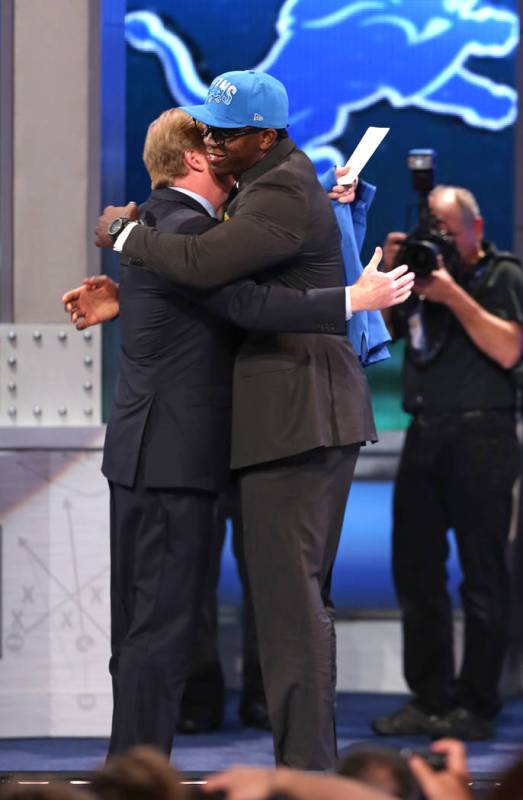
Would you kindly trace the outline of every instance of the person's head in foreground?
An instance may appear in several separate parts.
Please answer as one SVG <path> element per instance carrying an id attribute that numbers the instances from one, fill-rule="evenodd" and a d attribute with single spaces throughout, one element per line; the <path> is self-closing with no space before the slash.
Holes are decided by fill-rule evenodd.
<path id="1" fill-rule="evenodd" d="M 416 782 L 407 763 L 398 751 L 391 748 L 358 746 L 351 749 L 339 763 L 337 771 L 339 775 L 355 779 L 403 800 L 415 800 L 418 796 L 418 790 Z"/>
<path id="2" fill-rule="evenodd" d="M 251 71 L 235 71 L 225 73 L 215 78 L 211 84 L 204 104 L 181 108 L 201 125 L 201 131 L 210 162 L 216 174 L 232 174 L 237 179 L 246 171 L 267 155 L 280 140 L 287 137 L 288 113 L 288 98 L 286 90 L 281 82 L 266 73 Z"/>
<path id="3" fill-rule="evenodd" d="M 143 746 L 131 749 L 127 754 L 111 756 L 103 768 L 96 773 L 91 784 L 91 793 L 101 800 L 187 800 L 187 795 L 179 773 L 171 767 L 166 755 L 152 748 Z"/>

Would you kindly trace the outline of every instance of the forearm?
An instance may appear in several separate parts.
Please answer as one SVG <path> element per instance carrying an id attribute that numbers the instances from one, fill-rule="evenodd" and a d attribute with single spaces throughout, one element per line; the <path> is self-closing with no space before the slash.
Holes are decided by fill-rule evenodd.
<path id="1" fill-rule="evenodd" d="M 347 309 L 345 299 L 346 287 L 303 290 L 274 285 L 259 285 L 254 281 L 245 280 L 234 283 L 215 291 L 205 292 L 179 288 L 177 291 L 188 300 L 216 316 L 246 330 L 314 333 L 319 332 L 342 334 L 346 332 Z"/>
<path id="2" fill-rule="evenodd" d="M 145 226 L 135 226 L 130 232 L 123 246 L 122 254 L 127 261 L 137 263 L 177 283 L 196 288 L 215 288 L 277 264 L 290 258 L 298 252 L 302 243 L 301 229 L 298 223 L 286 226 L 262 215 L 242 214 L 199 236 L 186 236 L 161 233 Z"/>
<path id="3" fill-rule="evenodd" d="M 523 332 L 517 323 L 505 320 L 489 312 L 477 303 L 469 294 L 459 287 L 455 287 L 452 296 L 447 304 L 476 346 L 486 355 L 495 361 L 502 367 L 506 369 L 512 368 L 521 358 L 523 346 Z"/>
<path id="4" fill-rule="evenodd" d="M 277 768 L 274 773 L 274 794 L 281 794 L 297 800 L 380 800 L 387 796 L 379 790 L 369 787 L 358 781 L 333 775 L 322 775 L 283 768 Z"/>
<path id="5" fill-rule="evenodd" d="M 300 290 L 274 286 L 259 286 L 252 281 L 231 291 L 227 309 L 227 319 L 239 327 L 252 330 L 292 332 L 322 332 L 342 334 L 346 333 L 346 316 L 345 287 L 312 290 Z M 223 290 L 233 289 L 234 285 Z"/>

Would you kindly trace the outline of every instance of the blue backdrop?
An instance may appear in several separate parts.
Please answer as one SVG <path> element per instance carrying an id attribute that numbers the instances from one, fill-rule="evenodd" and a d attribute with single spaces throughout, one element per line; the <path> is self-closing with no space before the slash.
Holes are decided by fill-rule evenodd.
<path id="1" fill-rule="evenodd" d="M 333 597 L 339 615 L 368 611 L 377 612 L 395 610 L 397 605 L 392 583 L 390 561 L 392 482 L 379 482 L 356 481 L 353 485 L 345 517 L 342 535 L 333 577 Z M 237 605 L 240 601 L 241 591 L 231 547 L 230 530 L 223 556 L 220 589 L 220 601 L 227 605 Z M 461 577 L 453 533 L 449 535 L 451 550 L 448 566 L 450 591 L 455 602 L 459 606 L 458 588 Z"/>
<path id="2" fill-rule="evenodd" d="M 363 175 L 380 186 L 367 233 L 368 249 L 381 242 L 387 231 L 412 226 L 414 197 L 405 163 L 406 152 L 412 147 L 433 147 L 438 152 L 438 180 L 467 186 L 476 195 L 486 219 L 488 236 L 504 249 L 511 248 L 513 179 L 513 124 L 515 117 L 516 42 L 519 32 L 516 0 L 380 0 L 376 2 L 345 0 L 269 0 L 212 0 L 185 2 L 178 0 L 128 0 L 128 51 L 127 94 L 127 194 L 138 201 L 148 193 L 148 181 L 140 159 L 147 124 L 165 108 L 197 98 L 198 82 L 206 84 L 219 72 L 266 65 L 288 85 L 291 102 L 291 133 L 302 147 L 312 135 L 344 156 L 349 155 L 368 125 L 388 126 L 391 132 Z M 153 11 L 158 22 L 152 29 L 132 16 L 139 10 Z M 177 40 L 187 47 L 187 53 L 175 54 Z M 178 87 L 174 97 L 169 87 Z"/>
<path id="3" fill-rule="evenodd" d="M 512 247 L 512 221 L 514 122 L 516 114 L 516 48 L 519 31 L 516 0 L 267 0 L 191 0 L 127 0 L 127 199 L 142 200 L 150 189 L 140 156 L 148 123 L 167 107 L 200 100 L 208 83 L 218 73 L 232 69 L 263 68 L 280 78 L 289 88 L 291 111 L 290 135 L 323 167 L 329 160 L 344 161 L 369 125 L 388 126 L 392 130 L 362 176 L 380 187 L 369 221 L 365 256 L 392 230 L 408 230 L 415 222 L 415 202 L 405 161 L 409 148 L 433 147 L 438 153 L 437 181 L 467 186 L 476 195 L 486 221 L 487 236 L 504 250 Z M 390 483 L 356 483 L 351 494 L 334 580 L 334 596 L 338 606 L 345 609 L 387 609 L 395 606 L 390 574 L 390 509 L 392 488 Z M 404 425 L 396 388 L 400 353 L 394 360 L 374 369 L 370 382 L 377 400 L 378 427 Z M 236 603 L 239 592 L 232 557 L 227 550 L 222 577 L 222 600 Z M 454 591 L 459 578 L 454 553 L 449 568 Z"/>

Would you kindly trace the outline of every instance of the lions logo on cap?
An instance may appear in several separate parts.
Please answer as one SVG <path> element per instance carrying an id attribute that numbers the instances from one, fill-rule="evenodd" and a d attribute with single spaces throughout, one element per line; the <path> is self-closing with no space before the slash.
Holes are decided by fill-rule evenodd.
<path id="1" fill-rule="evenodd" d="M 208 103 L 221 103 L 225 105 L 230 105 L 234 96 L 238 92 L 237 87 L 228 81 L 217 77 L 212 83 L 209 89 L 208 95 L 205 102 Z"/>

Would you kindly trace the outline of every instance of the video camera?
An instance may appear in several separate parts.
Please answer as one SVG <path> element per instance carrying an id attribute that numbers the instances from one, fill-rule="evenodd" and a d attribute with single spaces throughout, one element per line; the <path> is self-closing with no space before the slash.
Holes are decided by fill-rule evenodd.
<path id="1" fill-rule="evenodd" d="M 419 195 L 418 212 L 418 222 L 416 226 L 408 235 L 396 258 L 395 266 L 406 263 L 411 271 L 418 277 L 426 277 L 434 270 L 438 268 L 438 256 L 441 255 L 447 268 L 451 273 L 460 261 L 452 237 L 439 231 L 436 220 L 429 207 L 428 196 L 434 185 L 436 154 L 433 149 L 413 149 L 408 152 L 407 165 L 411 172 L 413 189 Z"/>

